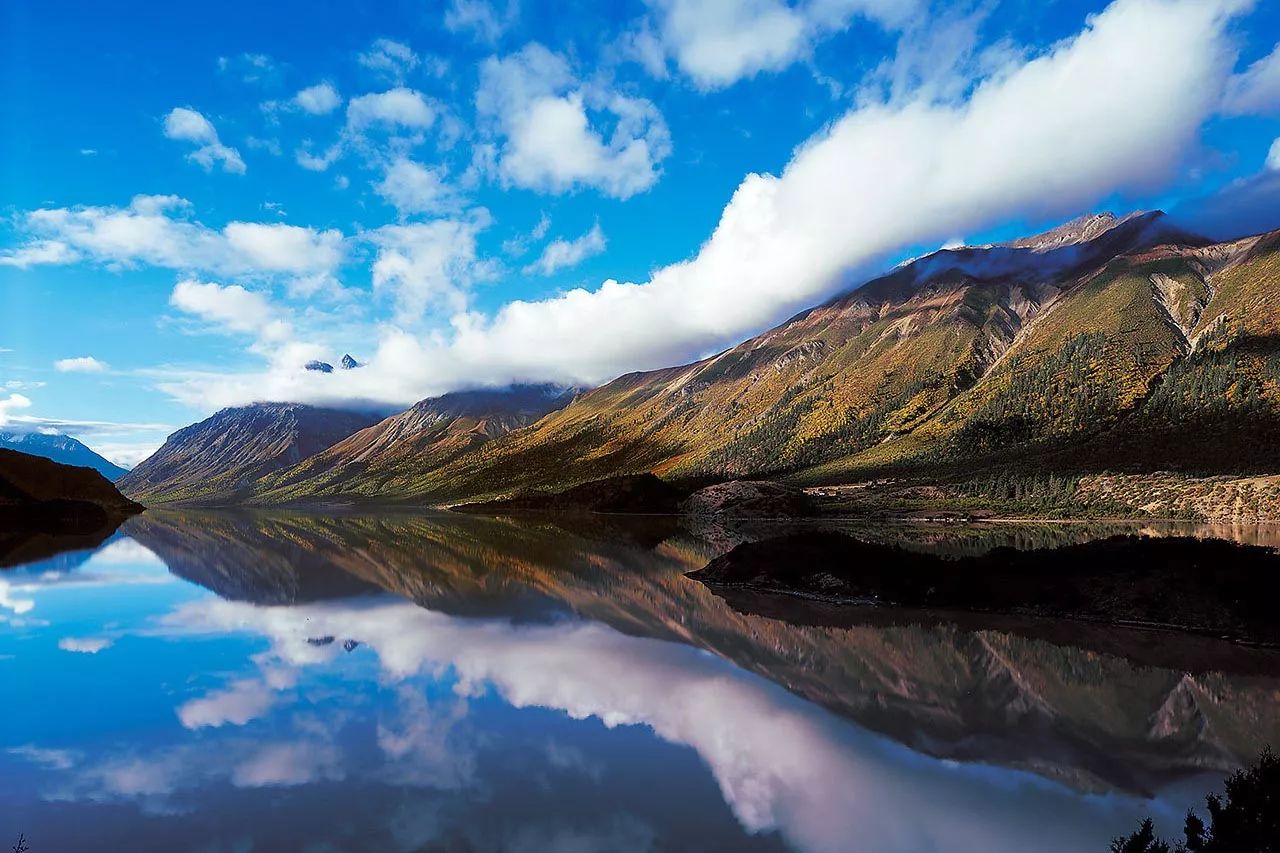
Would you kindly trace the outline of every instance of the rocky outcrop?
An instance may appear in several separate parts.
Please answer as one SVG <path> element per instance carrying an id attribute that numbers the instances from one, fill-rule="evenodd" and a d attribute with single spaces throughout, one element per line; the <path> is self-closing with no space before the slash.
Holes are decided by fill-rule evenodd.
<path id="1" fill-rule="evenodd" d="M 779 483 L 760 481 L 745 481 L 735 480 L 706 487 L 695 492 L 680 504 L 679 509 L 682 514 L 693 516 L 710 516 L 752 518 L 793 518 L 811 515 L 814 509 L 812 503 L 802 490 Z"/>

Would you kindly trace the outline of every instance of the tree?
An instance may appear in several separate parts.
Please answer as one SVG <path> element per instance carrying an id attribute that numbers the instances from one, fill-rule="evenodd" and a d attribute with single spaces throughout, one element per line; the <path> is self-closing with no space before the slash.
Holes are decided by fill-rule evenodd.
<path id="1" fill-rule="evenodd" d="M 1206 807 L 1209 817 L 1208 825 L 1192 811 L 1188 813 L 1183 830 L 1184 840 L 1174 846 L 1156 837 L 1151 819 L 1145 819 L 1137 830 L 1129 836 L 1115 839 L 1110 846 L 1111 853 L 1249 853 L 1280 853 L 1280 761 L 1268 747 L 1263 750 L 1257 762 L 1251 767 L 1234 772 L 1225 782 L 1225 798 L 1211 793 L 1206 798 Z"/>

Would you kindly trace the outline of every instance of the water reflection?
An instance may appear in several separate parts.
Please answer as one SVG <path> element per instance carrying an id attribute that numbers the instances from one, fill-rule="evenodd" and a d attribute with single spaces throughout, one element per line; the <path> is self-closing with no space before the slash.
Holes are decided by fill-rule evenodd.
<path id="1" fill-rule="evenodd" d="M 8 614 L 0 665 L 38 701 L 6 709 L 0 789 L 7 831 L 50 840 L 44 849 L 83 849 L 84 839 L 128 838 L 130 849 L 547 850 L 747 849 L 850 850 L 1100 850 L 1139 813 L 1153 812 L 1173 822 L 1211 779 L 1280 734 L 1280 673 L 1256 658 L 1217 670 L 1154 667 L 1025 631 L 959 626 L 945 619 L 910 619 L 886 625 L 779 619 L 719 598 L 682 576 L 753 529 L 684 530 L 665 521 L 525 521 L 428 515 L 351 516 L 148 513 L 86 562 L 70 568 L 29 567 L 0 575 Z M 913 540 L 921 547 L 966 548 L 1007 536 L 1081 535 L 1068 528 L 926 531 Z"/>

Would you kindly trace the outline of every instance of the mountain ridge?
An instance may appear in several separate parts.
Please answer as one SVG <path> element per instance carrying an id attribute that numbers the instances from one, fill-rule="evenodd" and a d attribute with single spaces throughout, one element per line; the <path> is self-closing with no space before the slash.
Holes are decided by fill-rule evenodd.
<path id="1" fill-rule="evenodd" d="M 1279 472 L 1280 431 L 1280 231 L 1220 244 L 1185 232 L 1158 210 L 1125 216 L 1093 215 L 1008 244 L 938 250 L 827 300 L 729 349 L 692 363 L 623 375 L 558 407 L 469 443 L 452 432 L 449 447 L 396 448 L 395 430 L 383 426 L 381 444 L 367 435 L 248 484 L 236 499 L 267 504 L 332 500 L 452 503 L 560 490 L 595 479 L 647 472 L 693 482 L 769 477 L 810 485 L 895 477 L 972 478 L 999 469 L 1038 477 L 1109 471 L 1172 470 L 1204 475 Z M 371 443 L 381 447 L 379 462 L 365 470 Z M 1197 429 L 1218 439 L 1209 445 L 1188 433 Z M 413 420 L 414 407 L 388 420 Z M 1222 432 L 1226 422 L 1245 428 Z"/>
<path id="2" fill-rule="evenodd" d="M 111 462 L 75 438 L 64 434 L 49 434 L 37 432 L 0 431 L 0 447 L 43 457 L 67 465 L 92 468 L 112 482 L 128 473 L 128 469 Z"/>

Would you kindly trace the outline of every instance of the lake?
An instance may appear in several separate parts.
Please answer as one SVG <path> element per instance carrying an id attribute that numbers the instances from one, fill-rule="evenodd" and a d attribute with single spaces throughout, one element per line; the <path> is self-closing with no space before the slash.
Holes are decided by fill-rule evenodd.
<path id="1" fill-rule="evenodd" d="M 148 511 L 97 548 L 0 571 L 0 677 L 6 689 L 0 729 L 0 848 L 25 835 L 31 851 L 754 851 L 1100 851 L 1147 814 L 1173 832 L 1186 809 L 1267 743 L 1280 744 L 1280 655 L 1210 639 L 1046 621 L 844 610 L 796 601 L 721 598 L 683 575 L 743 540 L 778 532 L 768 525 L 685 524 L 669 519 L 471 517 L 451 514 L 274 514 Z M 863 535 L 945 553 L 969 553 L 997 545 L 1044 546 L 1124 531 L 1189 532 L 1180 526 L 1134 523 L 1105 525 L 883 526 L 858 530 Z M 1193 528 L 1191 532 L 1276 545 L 1268 528 Z"/>

